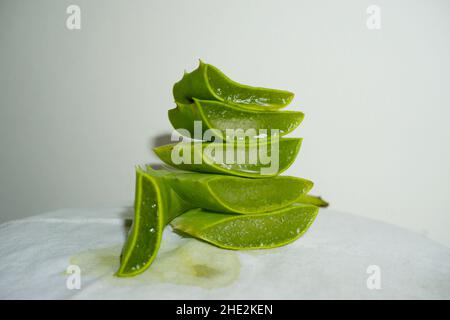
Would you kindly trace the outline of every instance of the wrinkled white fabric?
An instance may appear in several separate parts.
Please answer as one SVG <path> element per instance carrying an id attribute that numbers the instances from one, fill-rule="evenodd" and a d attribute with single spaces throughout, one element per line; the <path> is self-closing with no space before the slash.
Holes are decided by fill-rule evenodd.
<path id="1" fill-rule="evenodd" d="M 183 238 L 166 228 L 160 252 L 153 265 L 142 275 L 132 278 L 115 278 L 113 274 L 118 264 L 118 256 L 125 238 L 132 212 L 126 208 L 98 210 L 84 210 L 66 209 L 0 225 L 0 298 L 5 299 L 134 299 L 363 299 L 415 299 L 450 298 L 450 249 L 409 231 L 387 224 L 352 215 L 329 210 L 321 210 L 317 219 L 306 235 L 292 244 L 276 249 L 239 252 L 219 249 L 193 239 Z M 68 275 L 65 271 L 69 265 L 77 265 L 81 271 L 81 288 L 69 290 L 67 284 Z"/>

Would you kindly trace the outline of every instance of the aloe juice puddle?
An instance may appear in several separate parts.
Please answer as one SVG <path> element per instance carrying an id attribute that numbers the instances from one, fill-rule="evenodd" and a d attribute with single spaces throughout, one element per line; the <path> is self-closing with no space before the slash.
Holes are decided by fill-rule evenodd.
<path id="1" fill-rule="evenodd" d="M 181 243 L 162 245 L 159 253 L 150 270 L 135 278 L 118 278 L 113 275 L 119 267 L 119 257 L 121 250 L 121 245 L 105 248 L 83 251 L 70 258 L 70 264 L 78 265 L 82 271 L 83 277 L 90 278 L 100 278 L 100 281 L 117 286 L 135 286 L 139 285 L 148 286 L 153 284 L 164 283 L 193 286 L 208 289 L 219 288 L 229 286 L 239 278 L 241 266 L 237 255 L 234 251 L 222 250 L 194 239 L 184 239 Z"/>

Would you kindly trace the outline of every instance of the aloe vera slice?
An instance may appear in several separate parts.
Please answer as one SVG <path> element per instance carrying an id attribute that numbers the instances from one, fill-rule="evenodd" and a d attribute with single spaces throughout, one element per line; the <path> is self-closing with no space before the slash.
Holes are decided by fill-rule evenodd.
<path id="1" fill-rule="evenodd" d="M 215 135 L 224 141 L 230 138 L 227 134 L 228 130 L 236 130 L 240 129 L 250 133 L 253 132 L 250 136 L 257 137 L 264 129 L 268 135 L 275 134 L 281 136 L 287 135 L 300 125 L 304 117 L 303 112 L 293 111 L 273 111 L 265 110 L 263 111 L 249 110 L 236 105 L 232 105 L 216 101 L 194 99 L 194 103 L 189 105 L 178 104 L 176 108 L 169 110 L 168 115 L 171 123 L 175 129 L 184 128 L 190 132 L 192 138 L 194 135 L 193 121 L 201 121 L 203 132 L 209 129 L 214 131 Z M 272 130 L 277 128 L 277 131 Z"/>
<path id="2" fill-rule="evenodd" d="M 132 227 L 122 251 L 119 270 L 117 271 L 116 276 L 121 277 L 127 277 L 134 276 L 143 272 L 151 265 L 157 254 L 160 244 L 164 227 L 175 217 L 192 207 L 179 198 L 162 179 L 164 172 L 154 172 L 152 176 L 140 168 L 136 168 L 135 214 Z"/>
<path id="3" fill-rule="evenodd" d="M 200 62 L 199 67 L 195 70 L 189 73 L 185 73 L 182 79 L 173 86 L 173 94 L 176 102 L 184 104 L 192 103 L 194 98 L 205 100 L 215 100 L 244 106 L 248 108 L 257 109 L 277 109 L 285 107 L 292 101 L 294 94 L 288 91 L 248 86 L 238 83 L 230 79 L 214 66 Z"/>
<path id="4" fill-rule="evenodd" d="M 258 140 L 254 143 L 247 143 L 241 144 L 237 143 L 195 142 L 182 142 L 174 144 L 170 144 L 154 148 L 153 150 L 162 161 L 171 166 L 183 170 L 210 173 L 226 174 L 246 177 L 259 178 L 275 176 L 286 170 L 294 161 L 301 147 L 302 138 L 280 138 L 278 144 L 273 147 L 271 140 L 265 139 Z M 227 146 L 232 149 L 235 156 L 239 154 L 250 155 L 248 154 L 258 155 L 255 162 L 247 161 L 239 163 L 235 157 L 234 162 L 228 161 L 225 156 Z M 269 157 L 278 158 L 277 164 L 271 163 L 264 164 L 257 150 L 265 149 Z M 174 162 L 173 155 L 184 156 L 188 153 L 187 161 L 183 162 Z M 278 151 L 278 157 L 274 156 L 271 151 L 272 147 Z M 222 150 L 220 155 L 214 153 L 215 149 Z M 195 159 L 201 159 L 196 163 Z"/>
<path id="5" fill-rule="evenodd" d="M 234 215 L 210 212 L 203 209 L 193 209 L 178 217 L 171 222 L 171 226 L 177 231 L 205 241 L 222 248 L 239 250 L 248 249 L 253 249 L 272 248 L 285 245 L 292 242 L 305 233 L 313 222 L 318 212 L 318 208 L 311 205 L 295 204 L 291 206 L 280 210 L 262 214 L 252 215 Z"/>
<path id="6" fill-rule="evenodd" d="M 253 214 L 276 210 L 290 205 L 298 200 L 300 196 L 306 193 L 312 188 L 313 184 L 311 181 L 295 177 L 286 176 L 258 179 L 252 179 L 225 175 L 213 174 L 194 173 L 175 170 L 165 175 L 165 178 L 172 188 L 180 197 L 194 207 L 199 207 L 219 212 L 224 212 L 244 214 Z"/>

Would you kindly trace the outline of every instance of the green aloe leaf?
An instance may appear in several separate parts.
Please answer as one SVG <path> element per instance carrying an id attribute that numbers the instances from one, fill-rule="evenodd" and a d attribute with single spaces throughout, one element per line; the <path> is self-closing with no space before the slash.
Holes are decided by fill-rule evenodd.
<path id="1" fill-rule="evenodd" d="M 295 202 L 312 188 L 313 184 L 311 181 L 295 177 L 285 176 L 280 176 L 271 178 L 253 179 L 216 174 L 206 174 L 173 170 L 166 174 L 164 178 L 174 191 L 184 200 L 194 207 L 199 207 L 219 212 L 223 212 L 245 214 L 253 214 L 266 212 L 276 210 L 290 205 Z"/>
<path id="2" fill-rule="evenodd" d="M 134 276 L 143 272 L 149 267 L 155 258 L 159 249 L 164 228 L 173 218 L 191 208 L 190 206 L 178 197 L 162 179 L 164 172 L 153 172 L 152 175 L 140 168 L 136 168 L 136 175 L 135 204 L 135 214 L 132 227 L 122 251 L 119 270 L 117 271 L 116 276 L 121 277 L 127 277 Z"/>
<path id="3" fill-rule="evenodd" d="M 226 174 L 254 178 L 261 178 L 274 176 L 279 174 L 286 170 L 294 161 L 301 147 L 302 138 L 280 138 L 278 142 L 276 143 L 268 139 L 260 139 L 253 143 L 242 143 L 190 142 L 183 142 L 161 146 L 154 148 L 155 152 L 162 161 L 169 165 L 182 170 L 210 173 Z M 226 159 L 227 147 L 232 151 L 234 158 L 229 161 Z M 242 155 L 246 157 L 245 161 L 239 161 L 238 155 Z M 263 160 L 261 153 L 266 154 L 268 158 Z M 253 155 L 253 162 L 248 159 L 248 155 Z"/>
<path id="4" fill-rule="evenodd" d="M 171 222 L 171 226 L 177 231 L 205 241 L 222 248 L 239 250 L 252 249 L 272 248 L 281 246 L 292 242 L 297 239 L 306 232 L 313 222 L 318 212 L 318 208 L 311 205 L 299 204 L 295 204 L 289 207 L 275 211 L 262 214 L 252 215 L 234 215 L 212 212 L 201 209 L 193 209 L 178 217 Z"/>
<path id="5" fill-rule="evenodd" d="M 237 130 L 244 130 L 250 134 L 247 136 L 255 137 L 261 134 L 264 129 L 267 135 L 275 134 L 281 136 L 287 135 L 300 125 L 304 117 L 303 112 L 291 111 L 272 111 L 266 110 L 262 111 L 250 110 L 236 105 L 232 105 L 217 101 L 194 99 L 194 103 L 187 105 L 181 104 L 177 104 L 177 108 L 169 110 L 168 114 L 170 122 L 175 129 L 183 128 L 189 131 L 190 137 L 194 137 L 193 121 L 202 121 L 203 134 L 207 129 L 212 130 L 217 137 L 223 140 L 234 139 L 228 135 Z M 181 135 L 184 132 L 180 131 Z"/>
<path id="6" fill-rule="evenodd" d="M 173 94 L 176 102 L 183 104 L 187 104 L 192 103 L 194 98 L 205 100 L 215 100 L 239 105 L 258 110 L 267 109 L 277 109 L 285 107 L 292 101 L 294 94 L 288 91 L 248 86 L 237 83 L 226 76 L 218 69 L 212 65 L 206 64 L 200 61 L 199 67 L 195 70 L 189 73 L 185 73 L 182 79 L 173 86 Z"/>

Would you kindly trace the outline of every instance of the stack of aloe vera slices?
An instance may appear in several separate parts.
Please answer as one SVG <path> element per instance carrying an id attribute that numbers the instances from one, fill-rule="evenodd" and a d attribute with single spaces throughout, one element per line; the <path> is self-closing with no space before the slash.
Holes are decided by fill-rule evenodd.
<path id="1" fill-rule="evenodd" d="M 200 62 L 199 68 L 190 73 L 185 73 L 182 79 L 174 85 L 173 92 L 177 107 L 169 111 L 169 119 L 174 128 L 183 135 L 191 137 L 196 133 L 195 122 L 200 123 L 203 140 L 208 130 L 215 138 L 199 142 L 188 141 L 158 147 L 153 150 L 168 167 L 157 171 L 149 166 L 136 168 L 135 218 L 121 256 L 121 264 L 116 276 L 133 276 L 141 273 L 149 267 L 157 255 L 165 226 L 170 223 L 175 231 L 210 243 L 224 249 L 252 249 L 271 248 L 288 244 L 303 235 L 313 222 L 318 212 L 318 208 L 328 204 L 320 198 L 308 194 L 314 184 L 310 180 L 295 177 L 278 175 L 293 163 L 299 151 L 303 139 L 282 137 L 295 129 L 303 121 L 304 113 L 293 111 L 278 111 L 292 102 L 293 94 L 287 91 L 252 87 L 234 82 L 213 66 Z M 235 155 L 242 151 L 246 154 L 266 149 L 268 156 L 277 151 L 277 170 L 264 170 L 267 163 L 259 160 L 228 164 L 217 159 L 218 152 L 206 152 L 210 150 L 224 150 L 229 147 Z M 269 137 L 254 136 L 250 141 L 240 142 L 229 134 L 230 130 L 253 130 L 257 133 L 265 129 Z M 175 161 L 173 156 L 184 152 L 183 161 Z"/>

